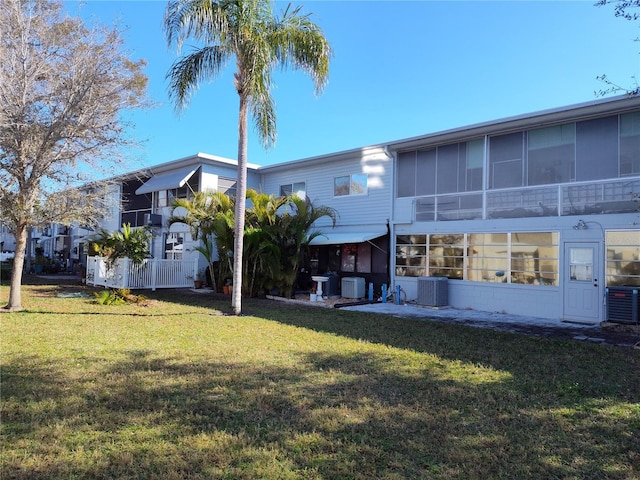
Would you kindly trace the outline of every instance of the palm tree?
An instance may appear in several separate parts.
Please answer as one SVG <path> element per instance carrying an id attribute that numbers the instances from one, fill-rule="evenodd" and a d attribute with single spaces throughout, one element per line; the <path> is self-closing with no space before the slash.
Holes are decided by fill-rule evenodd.
<path id="1" fill-rule="evenodd" d="M 207 192 L 196 192 L 192 199 L 176 199 L 173 204 L 173 211 L 168 224 L 183 223 L 189 226 L 193 240 L 201 240 L 201 244 L 194 249 L 201 253 L 207 261 L 211 278 L 211 283 L 215 293 L 217 287 L 214 265 L 216 251 L 213 244 L 217 245 L 219 260 L 222 261 L 223 252 L 219 251 L 224 247 L 221 243 L 228 236 L 224 235 L 224 231 L 233 220 L 233 216 L 231 212 L 233 208 L 233 202 L 226 194 L 219 192 L 205 191 Z M 178 208 L 184 209 L 186 213 L 180 216 L 175 213 Z"/>
<path id="2" fill-rule="evenodd" d="M 292 212 L 285 212 L 279 216 L 278 228 L 274 229 L 275 236 L 273 242 L 279 245 L 281 256 L 280 261 L 281 267 L 278 272 L 279 286 L 287 297 L 293 297 L 293 289 L 302 258 L 309 246 L 311 240 L 322 234 L 319 230 L 309 233 L 316 221 L 324 217 L 328 217 L 335 228 L 338 213 L 333 208 L 326 206 L 315 206 L 307 199 L 303 199 L 295 195 L 286 198 Z"/>
<path id="3" fill-rule="evenodd" d="M 203 45 L 176 61 L 168 73 L 170 94 L 179 111 L 187 105 L 191 95 L 198 87 L 201 81 L 208 80 L 220 74 L 230 59 L 235 58 L 234 85 L 239 97 L 237 190 L 236 196 L 233 285 L 242 285 L 242 259 L 247 180 L 247 116 L 250 108 L 259 135 L 266 147 L 274 145 L 276 136 L 276 119 L 274 101 L 271 93 L 273 69 L 278 66 L 299 69 L 310 75 L 315 84 L 316 93 L 321 92 L 328 79 L 330 47 L 320 28 L 301 12 L 300 7 L 287 7 L 281 17 L 274 17 L 270 0 L 171 0 L 165 12 L 164 27 L 168 45 L 176 44 L 179 52 L 185 40 L 192 39 Z M 233 288 L 232 306 L 235 314 L 241 314 L 241 288 Z"/>

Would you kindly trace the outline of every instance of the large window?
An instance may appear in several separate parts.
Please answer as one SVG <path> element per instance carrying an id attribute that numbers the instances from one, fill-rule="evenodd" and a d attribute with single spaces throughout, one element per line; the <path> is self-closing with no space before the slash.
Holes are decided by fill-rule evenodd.
<path id="1" fill-rule="evenodd" d="M 398 183 L 397 188 L 399 197 L 420 196 L 439 194 L 469 192 L 482 190 L 482 178 L 484 154 L 484 139 L 440 146 L 432 149 L 406 152 L 401 152 L 398 156 Z"/>
<path id="2" fill-rule="evenodd" d="M 511 283 L 530 284 L 555 285 L 557 281 L 558 267 L 558 234 L 549 232 L 526 233 L 511 233 L 510 244 L 511 257 L 510 273 Z"/>
<path id="3" fill-rule="evenodd" d="M 557 285 L 558 277 L 558 232 L 514 232 L 509 233 L 438 234 L 426 235 L 397 235 L 396 240 L 396 275 L 408 277 L 431 276 L 445 276 L 451 279 L 462 279 L 470 281 L 535 285 Z"/>
<path id="4" fill-rule="evenodd" d="M 472 281 L 502 283 L 507 281 L 508 261 L 508 235 L 505 233 L 476 233 L 467 235 L 467 261 L 466 279 Z"/>
<path id="5" fill-rule="evenodd" d="M 490 175 L 489 182 L 489 188 L 505 188 L 523 186 L 524 161 L 523 157 L 524 151 L 523 143 L 524 135 L 524 131 L 510 134 L 492 137 L 489 144 Z"/>
<path id="6" fill-rule="evenodd" d="M 618 115 L 602 118 L 579 122 L 576 125 L 576 181 L 582 181 L 599 180 L 618 177 Z"/>
<path id="7" fill-rule="evenodd" d="M 623 285 L 634 286 L 640 286 L 640 231 L 608 231 L 606 234 L 606 265 L 607 271 L 606 286 L 619 286 Z"/>
<path id="8" fill-rule="evenodd" d="M 528 185 L 542 185 L 569 182 L 575 179 L 575 124 L 567 124 L 531 130 L 527 134 L 528 145 L 527 158 Z"/>
<path id="9" fill-rule="evenodd" d="M 458 234 L 454 235 L 429 235 L 428 262 L 430 276 L 436 276 L 447 277 L 453 279 L 463 279 L 464 263 L 464 234 Z"/>
<path id="10" fill-rule="evenodd" d="M 334 178 L 334 195 L 337 196 L 360 195 L 366 195 L 368 192 L 368 188 L 367 184 L 368 176 L 367 174 L 354 174 L 337 177 Z"/>

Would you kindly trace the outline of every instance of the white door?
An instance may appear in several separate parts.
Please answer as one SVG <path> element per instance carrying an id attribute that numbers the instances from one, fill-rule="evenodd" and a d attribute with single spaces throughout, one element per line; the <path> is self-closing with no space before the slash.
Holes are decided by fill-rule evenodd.
<path id="1" fill-rule="evenodd" d="M 603 289 L 599 273 L 601 269 L 598 252 L 599 247 L 598 243 L 588 242 L 565 243 L 564 250 L 564 319 L 593 323 L 601 322 Z"/>

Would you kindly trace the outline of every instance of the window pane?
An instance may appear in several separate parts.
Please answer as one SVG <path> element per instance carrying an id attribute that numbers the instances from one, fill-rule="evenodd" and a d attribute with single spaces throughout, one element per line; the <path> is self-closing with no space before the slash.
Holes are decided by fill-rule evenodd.
<path id="1" fill-rule="evenodd" d="M 640 286 L 640 231 L 622 231 L 616 232 L 610 231 L 606 232 L 607 280 L 606 282 L 607 286 L 618 286 L 622 285 L 633 286 Z"/>
<path id="2" fill-rule="evenodd" d="M 528 131 L 528 155 L 527 159 L 528 175 L 528 185 L 534 185 L 551 184 L 572 181 L 575 177 L 574 173 L 575 155 L 575 124 L 567 124 Z"/>
<path id="3" fill-rule="evenodd" d="M 618 177 L 618 116 L 602 118 L 576 123 L 576 181 L 599 180 Z"/>
<path id="4" fill-rule="evenodd" d="M 349 190 L 350 176 L 344 176 L 342 177 L 336 177 L 334 180 L 334 196 L 340 196 L 349 195 Z"/>
<path id="5" fill-rule="evenodd" d="M 350 195 L 358 195 L 367 194 L 367 186 L 368 174 L 355 174 L 351 176 Z"/>
<path id="6" fill-rule="evenodd" d="M 468 192 L 482 190 L 482 186 L 484 153 L 484 140 L 480 139 L 475 141 L 467 142 L 466 151 L 466 177 L 465 190 Z"/>
<path id="7" fill-rule="evenodd" d="M 439 234 L 429 236 L 429 266 L 428 275 L 433 276 L 445 276 L 451 279 L 463 279 L 464 271 L 464 234 Z"/>
<path id="8" fill-rule="evenodd" d="M 558 268 L 558 234 L 554 232 L 517 232 L 511 234 L 511 283 L 525 284 L 556 285 Z"/>
<path id="9" fill-rule="evenodd" d="M 416 221 L 431 221 L 435 220 L 435 197 L 422 197 L 416 199 Z"/>
<path id="10" fill-rule="evenodd" d="M 437 189 L 437 193 L 452 193 L 457 192 L 458 172 L 458 144 L 441 146 L 437 150 L 437 181 L 436 185 Z"/>
<path id="11" fill-rule="evenodd" d="M 401 276 L 417 277 L 426 275 L 426 235 L 398 235 L 396 238 L 396 275 Z"/>
<path id="12" fill-rule="evenodd" d="M 164 258 L 177 260 L 182 259 L 183 254 L 184 238 L 184 233 L 170 233 L 166 235 L 165 239 Z"/>
<path id="13" fill-rule="evenodd" d="M 397 197 L 408 197 L 415 196 L 416 192 L 416 151 L 404 152 L 398 154 L 397 189 Z"/>
<path id="14" fill-rule="evenodd" d="M 474 281 L 498 283 L 503 283 L 507 282 L 508 259 L 507 255 L 508 249 L 508 238 L 506 233 L 478 233 L 478 234 L 468 234 L 468 246 L 467 250 L 468 260 L 466 276 L 467 280 Z"/>
<path id="15" fill-rule="evenodd" d="M 503 188 L 514 187 L 523 185 L 523 164 L 522 160 L 523 150 L 523 132 L 516 133 L 493 137 L 490 140 L 489 154 L 490 168 L 490 188 Z"/>
<path id="16" fill-rule="evenodd" d="M 632 175 L 636 175 L 640 174 L 640 112 L 623 115 L 620 118 L 621 123 L 620 132 L 620 176 Z"/>
<path id="17" fill-rule="evenodd" d="M 280 196 L 290 196 L 292 193 L 292 185 L 290 184 L 286 184 L 288 185 L 281 185 L 280 188 Z"/>
<path id="18" fill-rule="evenodd" d="M 436 149 L 417 152 L 416 189 L 416 195 L 419 196 L 435 194 L 436 188 Z"/>
<path id="19" fill-rule="evenodd" d="M 570 248 L 569 257 L 570 280 L 577 281 L 591 282 L 593 274 L 593 250 L 590 248 Z"/>

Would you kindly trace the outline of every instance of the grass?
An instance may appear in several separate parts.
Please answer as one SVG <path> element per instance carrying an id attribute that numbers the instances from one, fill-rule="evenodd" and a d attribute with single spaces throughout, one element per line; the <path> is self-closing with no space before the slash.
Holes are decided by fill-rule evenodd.
<path id="1" fill-rule="evenodd" d="M 277 303 L 269 300 L 244 300 L 244 317 L 229 316 L 229 297 L 181 291 L 147 293 L 152 301 L 146 305 L 103 306 L 88 298 L 60 298 L 60 294 L 85 290 L 79 285 L 27 285 L 23 295 L 24 312 L 0 315 L 2 447 L 0 479 L 17 479 L 485 479 L 489 478 L 640 479 L 640 351 L 512 334 L 433 322 Z M 0 299 L 7 299 L 9 287 L 1 286 Z"/>

